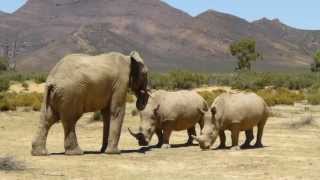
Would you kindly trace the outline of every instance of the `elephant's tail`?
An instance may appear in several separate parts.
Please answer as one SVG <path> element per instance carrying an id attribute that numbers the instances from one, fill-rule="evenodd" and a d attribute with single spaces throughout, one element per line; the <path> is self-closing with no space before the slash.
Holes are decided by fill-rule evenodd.
<path id="1" fill-rule="evenodd" d="M 50 104 L 51 96 L 51 94 L 53 90 L 54 86 L 53 84 L 50 84 L 46 86 L 45 98 L 44 96 L 45 100 L 45 104 L 44 102 L 45 108 L 46 112 L 47 111 Z"/>

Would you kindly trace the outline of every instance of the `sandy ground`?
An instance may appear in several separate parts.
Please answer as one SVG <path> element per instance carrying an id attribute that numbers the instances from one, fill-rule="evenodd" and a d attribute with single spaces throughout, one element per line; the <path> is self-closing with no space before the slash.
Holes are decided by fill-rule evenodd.
<path id="1" fill-rule="evenodd" d="M 273 114 L 277 117 L 271 117 L 266 125 L 264 137 L 264 148 L 235 151 L 231 150 L 213 150 L 218 145 L 218 141 L 210 151 L 201 151 L 198 146 L 192 146 L 186 147 L 182 145 L 187 140 L 186 131 L 174 132 L 170 142 L 175 146 L 170 149 L 159 149 L 141 150 L 136 141 L 128 134 L 127 127 L 137 128 L 139 119 L 130 115 L 133 105 L 129 105 L 122 132 L 120 147 L 122 151 L 122 155 L 111 155 L 94 153 L 100 148 L 102 139 L 102 124 L 98 122 L 90 123 L 91 114 L 84 115 L 78 124 L 77 129 L 79 144 L 88 153 L 82 156 L 63 156 L 63 131 L 60 123 L 53 126 L 49 134 L 47 147 L 51 155 L 44 157 L 34 157 L 30 155 L 30 144 L 36 129 L 39 116 L 39 112 L 12 112 L 0 113 L 0 156 L 14 156 L 17 160 L 25 162 L 27 169 L 23 171 L 0 171 L 0 180 L 15 179 L 75 179 L 79 180 L 86 179 L 169 179 L 224 179 L 229 180 L 236 179 L 244 180 L 251 179 L 272 180 L 319 179 L 320 173 L 320 107 L 310 107 L 310 112 L 304 112 L 304 106 L 278 106 L 273 108 Z M 301 118 L 312 112 L 313 121 L 305 123 Z M 245 137 L 242 132 L 241 141 Z M 154 136 L 153 144 L 157 143 Z M 301 125 L 293 127 L 294 123 Z M 228 133 L 228 140 L 230 145 L 230 138 Z"/>

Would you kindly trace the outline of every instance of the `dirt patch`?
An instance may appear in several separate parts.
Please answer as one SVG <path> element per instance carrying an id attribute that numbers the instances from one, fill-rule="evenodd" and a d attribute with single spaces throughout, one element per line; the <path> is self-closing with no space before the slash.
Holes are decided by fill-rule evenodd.
<path id="1" fill-rule="evenodd" d="M 122 130 L 120 145 L 122 155 L 110 155 L 96 153 L 100 149 L 102 138 L 102 122 L 88 123 L 93 114 L 85 114 L 77 125 L 77 132 L 80 145 L 87 153 L 83 156 L 63 156 L 63 134 L 61 123 L 54 125 L 49 134 L 47 148 L 52 155 L 45 157 L 34 157 L 30 155 L 31 141 L 36 129 L 40 114 L 36 112 L 12 112 L 0 113 L 0 132 L 1 136 L 0 147 L 0 155 L 9 154 L 28 163 L 28 169 L 24 171 L 0 172 L 0 179 L 96 179 L 160 179 L 188 179 L 251 180 L 296 180 L 301 179 L 308 180 L 318 179 L 320 175 L 320 131 L 319 127 L 307 125 L 297 129 L 286 126 L 295 118 L 306 115 L 301 109 L 290 106 L 277 106 L 272 109 L 285 115 L 278 117 L 272 117 L 268 120 L 263 138 L 264 148 L 235 151 L 229 150 L 213 150 L 218 145 L 218 141 L 210 151 L 201 151 L 198 146 L 182 146 L 187 140 L 187 131 L 174 132 L 170 142 L 175 146 L 170 149 L 141 149 L 127 131 L 127 127 L 138 128 L 139 116 L 130 116 L 133 105 L 128 105 L 126 118 Z M 320 112 L 319 107 L 311 107 L 315 123 L 319 122 Z M 231 143 L 229 131 L 227 133 L 227 145 Z M 244 142 L 244 133 L 241 133 L 241 142 Z M 156 144 L 155 136 L 151 144 Z"/>

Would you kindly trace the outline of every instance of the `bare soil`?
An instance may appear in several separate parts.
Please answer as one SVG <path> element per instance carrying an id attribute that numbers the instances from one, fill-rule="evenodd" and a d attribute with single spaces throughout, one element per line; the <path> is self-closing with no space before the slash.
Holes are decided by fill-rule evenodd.
<path id="1" fill-rule="evenodd" d="M 12 112 L 0 113 L 0 156 L 13 156 L 19 161 L 23 161 L 27 169 L 22 171 L 0 171 L 0 180 L 15 179 L 75 179 L 79 180 L 94 179 L 185 179 L 223 179 L 230 180 L 234 179 L 241 180 L 253 179 L 262 180 L 278 180 L 319 179 L 320 173 L 320 107 L 310 106 L 306 112 L 303 105 L 289 106 L 277 106 L 273 108 L 274 117 L 269 118 L 266 126 L 263 140 L 265 147 L 257 149 L 249 149 L 236 151 L 232 150 L 214 150 L 218 143 L 217 141 L 212 150 L 202 152 L 198 146 L 191 146 L 187 147 L 183 145 L 187 139 L 186 131 L 174 132 L 171 141 L 173 148 L 169 149 L 145 148 L 141 149 L 127 131 L 127 127 L 137 128 L 139 121 L 139 116 L 131 117 L 132 105 L 128 105 L 126 118 L 123 125 L 120 147 L 122 151 L 122 155 L 110 155 L 96 153 L 100 149 L 102 138 L 102 124 L 98 122 L 90 122 L 91 114 L 84 115 L 77 125 L 78 138 L 80 145 L 87 153 L 82 156 L 65 156 L 63 146 L 63 134 L 61 123 L 54 125 L 49 134 L 47 146 L 51 155 L 44 157 L 34 157 L 30 155 L 31 141 L 36 129 L 39 118 L 39 112 Z M 312 121 L 303 121 L 304 117 L 312 115 Z M 244 138 L 244 133 L 241 133 L 241 142 Z M 228 142 L 230 145 L 230 138 L 228 133 Z M 153 144 L 157 143 L 154 136 Z M 294 126 L 297 122 L 300 126 Z"/>

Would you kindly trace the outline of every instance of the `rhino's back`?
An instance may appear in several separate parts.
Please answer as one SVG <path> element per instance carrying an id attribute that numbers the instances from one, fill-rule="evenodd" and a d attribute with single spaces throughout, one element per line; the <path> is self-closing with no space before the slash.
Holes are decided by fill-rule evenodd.
<path id="1" fill-rule="evenodd" d="M 162 91 L 157 93 L 157 99 L 160 106 L 160 110 L 159 110 L 163 117 L 162 120 L 165 121 L 171 121 L 174 127 L 174 130 L 183 130 L 192 126 L 199 121 L 201 115 L 198 108 L 202 109 L 207 107 L 206 103 L 202 97 L 195 92 L 191 91 L 187 91 L 183 90 L 183 91 L 172 92 Z"/>
<path id="2" fill-rule="evenodd" d="M 234 94 L 224 94 L 220 96 L 216 99 L 212 105 L 217 109 L 216 116 L 217 121 L 221 124 L 224 129 L 230 129 L 231 124 L 240 123 L 240 130 L 246 130 L 251 128 L 267 118 L 268 112 L 267 106 L 263 99 L 254 93 L 238 93 Z"/>

